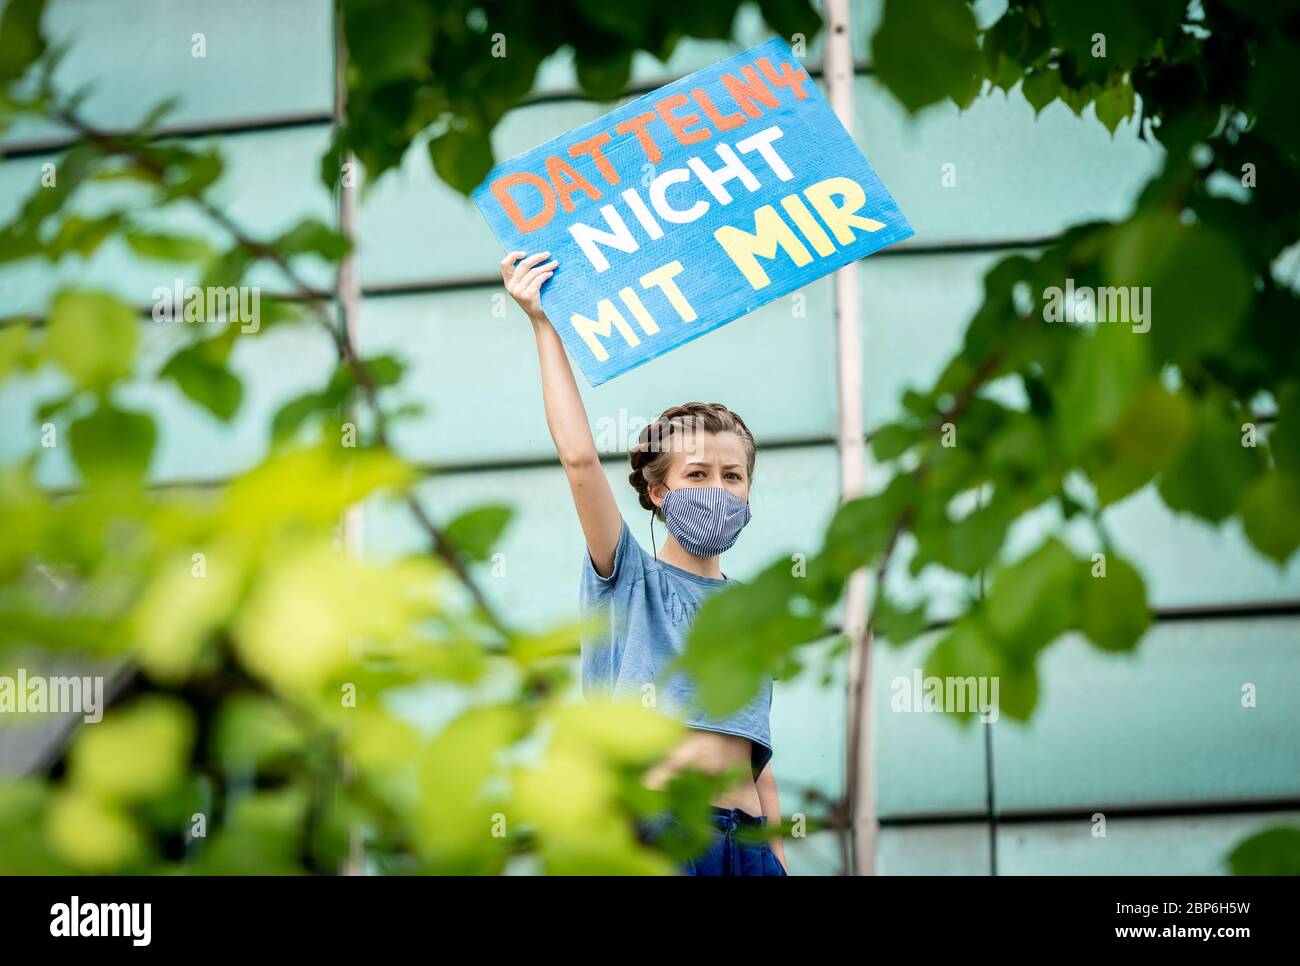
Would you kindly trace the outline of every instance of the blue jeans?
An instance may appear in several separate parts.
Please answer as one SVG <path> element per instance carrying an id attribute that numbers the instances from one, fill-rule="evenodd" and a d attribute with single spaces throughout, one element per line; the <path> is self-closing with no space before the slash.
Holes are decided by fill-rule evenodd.
<path id="1" fill-rule="evenodd" d="M 787 872 L 767 842 L 756 837 L 755 833 L 767 825 L 767 816 L 754 816 L 739 808 L 723 808 L 712 804 L 708 821 L 711 827 L 708 845 L 703 852 L 680 862 L 680 874 L 702 876 L 786 876 Z M 664 812 L 638 822 L 638 838 L 648 844 L 680 832 L 677 820 L 671 813 Z"/>

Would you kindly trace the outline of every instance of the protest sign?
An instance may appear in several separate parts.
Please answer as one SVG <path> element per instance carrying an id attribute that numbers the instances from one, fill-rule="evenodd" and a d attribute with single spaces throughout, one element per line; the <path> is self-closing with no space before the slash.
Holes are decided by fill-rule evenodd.
<path id="1" fill-rule="evenodd" d="M 559 267 L 541 291 L 541 303 L 569 352 L 594 387 L 864 256 L 914 234 L 894 201 L 785 41 L 773 40 L 665 86 L 571 132 L 497 166 L 472 196 L 506 251 L 550 252 Z"/>

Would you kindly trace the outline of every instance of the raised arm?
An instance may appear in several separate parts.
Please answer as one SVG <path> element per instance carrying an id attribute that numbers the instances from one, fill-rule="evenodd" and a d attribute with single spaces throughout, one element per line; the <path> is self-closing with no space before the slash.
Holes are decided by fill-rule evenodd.
<path id="1" fill-rule="evenodd" d="M 562 342 L 541 307 L 539 289 L 553 274 L 557 261 L 546 261 L 549 251 L 525 257 L 523 252 L 511 252 L 502 260 L 501 269 L 506 289 L 525 312 L 532 323 L 536 338 L 546 419 L 557 453 L 565 472 L 589 552 L 597 573 L 604 577 L 611 575 L 623 520 L 602 468 L 583 403 Z"/>

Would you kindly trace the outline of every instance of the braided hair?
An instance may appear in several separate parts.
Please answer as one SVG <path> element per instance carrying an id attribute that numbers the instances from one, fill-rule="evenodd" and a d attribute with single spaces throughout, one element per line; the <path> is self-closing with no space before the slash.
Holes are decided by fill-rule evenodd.
<path id="1" fill-rule="evenodd" d="M 741 440 L 747 457 L 747 477 L 752 480 L 756 455 L 756 449 L 753 437 L 741 417 L 720 403 L 689 402 L 668 409 L 643 429 L 629 454 L 632 470 L 627 479 L 638 493 L 640 505 L 664 520 L 662 510 L 655 505 L 650 495 L 651 488 L 665 481 L 672 463 L 672 453 L 680 448 L 682 437 L 691 432 L 734 432 Z"/>

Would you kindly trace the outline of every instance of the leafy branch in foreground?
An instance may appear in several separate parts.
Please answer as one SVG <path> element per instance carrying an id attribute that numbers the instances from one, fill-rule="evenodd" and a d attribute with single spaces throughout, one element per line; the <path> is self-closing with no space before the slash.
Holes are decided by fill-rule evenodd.
<path id="1" fill-rule="evenodd" d="M 96 657 L 139 670 L 99 723 L 79 730 L 56 773 L 0 784 L 0 865 L 14 872 L 329 872 L 362 846 L 371 862 L 396 871 L 500 872 L 513 860 L 538 861 L 547 872 L 667 872 L 668 859 L 636 842 L 628 817 L 670 803 L 697 817 L 717 782 L 689 773 L 660 795 L 645 791 L 637 777 L 680 738 L 677 724 L 633 705 L 573 703 L 569 666 L 579 638 L 576 624 L 532 633 L 502 624 L 476 589 L 470 569 L 498 541 L 510 515 L 478 508 L 440 527 L 411 492 L 420 473 L 390 449 L 378 389 L 398 383 L 403 367 L 392 357 L 362 359 L 303 269 L 310 259 L 334 264 L 346 251 L 346 239 L 311 217 L 268 241 L 243 230 L 207 192 L 223 175 L 221 156 L 157 138 L 158 111 L 132 132 L 103 132 L 80 117 L 77 98 L 62 98 L 49 81 L 56 57 L 39 38 L 40 3 L 7 6 L 0 60 L 6 121 L 24 114 L 61 121 L 77 138 L 0 232 L 0 261 L 59 264 L 114 248 L 199 280 L 200 293 L 241 293 L 253 269 L 269 264 L 286 280 L 288 297 L 262 301 L 260 319 L 241 319 L 241 301 L 187 303 L 183 313 L 149 325 L 135 307 L 108 293 L 71 289 L 54 294 L 43 325 L 12 319 L 0 328 L 0 381 L 16 380 L 41 397 L 32 422 L 12 426 L 12 439 L 29 441 L 30 457 L 0 468 L 0 667 L 50 676 L 58 659 Z M 162 382 L 219 422 L 237 417 L 245 394 L 232 356 L 237 343 L 303 318 L 328 330 L 340 358 L 327 386 L 281 408 L 269 456 L 228 480 L 199 486 L 150 487 L 150 470 L 166 427 L 142 400 L 139 387 Z M 350 508 L 390 492 L 405 500 L 430 538 L 430 553 L 387 560 L 359 558 L 338 546 L 339 521 Z M 413 724 L 401 703 L 431 684 L 454 702 L 448 723 L 435 730 Z M 59 495 L 43 486 L 50 456 L 67 447 L 80 483 Z M 369 408 L 369 433 L 355 438 L 346 418 L 357 400 Z M 171 226 L 197 211 L 208 223 L 202 233 L 179 234 Z M 161 346 L 170 354 L 155 368 L 144 357 Z M 32 375 L 58 388 L 31 390 Z"/>
<path id="2" fill-rule="evenodd" d="M 441 179 L 465 195 L 481 183 L 494 163 L 491 134 L 507 112 L 521 105 L 532 92 L 542 63 L 564 49 L 572 49 L 577 82 L 586 96 L 607 101 L 620 97 L 628 86 L 634 58 L 644 52 L 666 63 L 682 38 L 729 40 L 742 0 L 697 0 L 686 6 L 639 2 L 633 9 L 593 0 L 560 0 L 551 4 L 498 0 L 343 0 L 340 8 L 349 62 L 346 74 L 349 113 L 322 165 L 322 181 L 333 187 L 345 156 L 355 154 L 372 180 L 399 164 L 414 139 L 427 132 L 429 159 Z M 781 36 L 812 39 L 821 27 L 821 17 L 808 0 L 760 0 L 758 5 L 768 25 Z"/>
<path id="3" fill-rule="evenodd" d="M 998 679 L 1001 712 L 1025 721 L 1038 705 L 1037 659 L 1064 634 L 1076 633 L 1104 652 L 1134 650 L 1152 620 L 1145 581 L 1136 564 L 1120 556 L 1104 524 L 1106 510 L 1148 488 L 1171 510 L 1216 525 L 1235 522 L 1258 552 L 1283 567 L 1300 545 L 1300 300 L 1293 262 L 1300 236 L 1300 128 L 1286 94 L 1300 86 L 1300 4 L 1257 5 L 1220 0 L 1101 6 L 1053 0 L 1012 0 L 999 18 L 982 28 L 962 0 L 920 4 L 888 0 L 873 45 L 878 78 L 912 112 L 946 99 L 967 106 L 983 91 L 1019 89 L 1037 112 L 1058 98 L 1080 115 L 1088 105 L 1111 131 L 1127 118 L 1165 152 L 1163 165 L 1125 219 L 1074 226 L 1038 253 L 1006 256 L 986 274 L 984 301 L 967 327 L 962 347 L 927 390 L 905 392 L 899 418 L 872 433 L 871 450 L 884 471 L 876 493 L 841 506 L 805 571 L 778 559 L 755 581 L 711 600 L 700 614 L 682 663 L 703 679 L 700 698 L 720 713 L 738 705 L 743 689 L 717 672 L 740 662 L 752 676 L 798 667 L 800 647 L 820 637 L 846 578 L 860 566 L 876 569 L 869 629 L 894 647 L 932 627 L 941 627 L 924 661 L 927 676 Z M 970 581 L 971 593 L 956 613 L 938 610 L 924 587 L 894 572 L 903 565 L 912 578 L 943 574 Z M 1235 852 L 1233 870 L 1246 872 L 1257 849 Z M 1066 303 L 1064 292 L 1093 296 Z"/>

